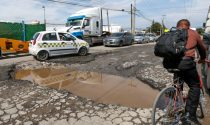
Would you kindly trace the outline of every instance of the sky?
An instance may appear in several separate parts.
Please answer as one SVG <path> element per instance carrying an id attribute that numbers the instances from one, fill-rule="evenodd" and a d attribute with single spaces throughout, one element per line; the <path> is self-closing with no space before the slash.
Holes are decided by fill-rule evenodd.
<path id="1" fill-rule="evenodd" d="M 207 15 L 208 10 L 210 5 L 210 0 L 136 0 L 136 9 L 138 9 L 138 15 L 136 18 L 136 28 L 145 28 L 151 25 L 151 20 L 153 20 L 160 23 L 164 16 L 164 24 L 169 28 L 176 25 L 177 21 L 183 18 L 189 19 L 191 23 L 192 27 L 202 27 L 203 23 L 206 21 Z M 60 24 L 64 24 L 69 16 L 79 10 L 87 8 L 87 7 L 76 6 L 74 5 L 66 4 L 51 2 L 47 0 L 0 0 L 0 21 L 16 22 L 20 22 L 23 20 L 28 23 L 29 23 L 35 20 L 41 21 L 43 24 L 44 16 L 44 9 L 41 7 L 45 6 L 47 23 Z M 133 3 L 133 0 L 57 0 L 72 3 L 76 3 L 88 6 L 100 6 L 105 8 L 116 9 L 124 9 L 129 11 L 131 3 Z M 110 20 L 110 24 L 120 25 L 125 28 L 130 28 L 130 14 L 127 12 L 109 11 Z M 104 14 L 104 25 L 106 25 L 106 17 Z"/>

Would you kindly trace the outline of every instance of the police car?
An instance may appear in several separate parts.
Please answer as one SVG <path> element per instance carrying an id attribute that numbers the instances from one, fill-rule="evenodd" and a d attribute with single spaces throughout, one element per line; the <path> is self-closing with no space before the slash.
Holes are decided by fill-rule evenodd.
<path id="1" fill-rule="evenodd" d="M 29 45 L 29 53 L 33 55 L 37 60 L 42 61 L 46 60 L 50 57 L 54 56 L 70 54 L 77 54 L 81 56 L 86 56 L 89 50 L 89 44 L 86 42 L 77 38 L 69 33 L 65 32 L 53 31 L 41 31 L 43 32 L 39 32 L 35 33 Z"/>

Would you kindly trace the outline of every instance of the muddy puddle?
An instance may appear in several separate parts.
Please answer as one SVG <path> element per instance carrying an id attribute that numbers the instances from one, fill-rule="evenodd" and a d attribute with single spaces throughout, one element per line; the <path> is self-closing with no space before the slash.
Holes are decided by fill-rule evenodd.
<path id="1" fill-rule="evenodd" d="M 40 86 L 44 86 L 61 90 L 67 90 L 76 95 L 83 97 L 88 98 L 100 103 L 111 104 L 119 104 L 124 106 L 133 107 L 137 107 L 146 108 L 151 107 L 155 98 L 159 91 L 153 89 L 147 85 L 134 78 L 125 78 L 117 76 L 104 74 L 103 73 L 89 72 L 80 71 L 69 69 L 52 69 L 48 68 L 46 69 L 24 70 L 18 71 L 16 74 L 16 79 L 27 80 L 31 81 L 40 85 Z"/>

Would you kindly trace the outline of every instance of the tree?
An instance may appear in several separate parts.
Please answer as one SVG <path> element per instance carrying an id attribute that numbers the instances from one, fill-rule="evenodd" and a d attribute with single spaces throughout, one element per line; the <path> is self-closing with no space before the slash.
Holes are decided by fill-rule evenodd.
<path id="1" fill-rule="evenodd" d="M 158 34 L 159 35 L 161 30 L 163 29 L 162 25 L 158 22 L 155 22 L 154 19 L 151 26 L 148 30 L 149 32 L 151 27 L 151 32 L 154 33 Z"/>
<path id="2" fill-rule="evenodd" d="M 196 30 L 201 36 L 204 32 L 204 29 L 202 28 L 197 28 Z"/>

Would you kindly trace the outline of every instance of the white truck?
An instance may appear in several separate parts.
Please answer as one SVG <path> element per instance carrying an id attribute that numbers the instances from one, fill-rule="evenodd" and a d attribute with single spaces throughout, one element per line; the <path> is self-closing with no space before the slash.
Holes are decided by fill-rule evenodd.
<path id="1" fill-rule="evenodd" d="M 91 45 L 95 44 L 96 43 L 103 43 L 103 38 L 110 33 L 106 32 L 103 32 L 103 25 L 102 12 L 102 8 L 98 7 L 93 7 L 95 8 L 90 8 L 81 10 L 77 12 L 69 17 L 68 17 L 66 25 L 66 31 L 71 33 L 78 38 L 83 39 L 89 43 Z"/>
<path id="2" fill-rule="evenodd" d="M 208 48 L 207 59 L 210 60 L 210 6 L 209 9 L 207 16 L 207 20 L 204 26 L 205 26 L 205 33 L 203 35 L 203 39 L 205 43 L 207 48 Z M 206 76 L 206 87 L 209 91 L 210 89 L 210 63 L 208 63 L 208 65 L 207 63 L 203 69 L 204 69 L 204 76 Z"/>
<path id="3" fill-rule="evenodd" d="M 210 8 L 209 10 L 209 14 L 208 12 L 207 20 L 205 26 L 205 33 L 210 33 Z"/>

